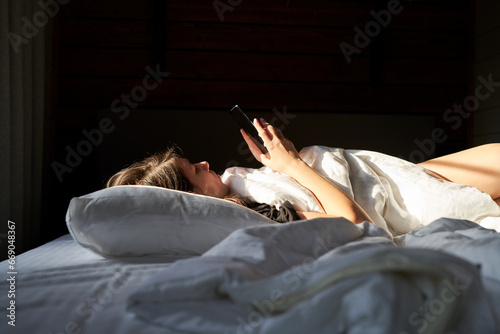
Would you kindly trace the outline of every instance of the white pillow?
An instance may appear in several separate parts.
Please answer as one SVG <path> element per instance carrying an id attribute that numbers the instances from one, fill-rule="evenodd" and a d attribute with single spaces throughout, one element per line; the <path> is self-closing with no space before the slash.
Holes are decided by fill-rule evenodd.
<path id="1" fill-rule="evenodd" d="M 72 236 L 80 245 L 106 257 L 139 256 L 158 254 L 201 254 L 215 245 L 236 229 L 256 225 L 274 224 L 275 222 L 252 210 L 227 200 L 151 186 L 135 186 L 119 186 L 103 189 L 71 200 L 66 217 L 67 226 Z"/>
<path id="2" fill-rule="evenodd" d="M 239 167 L 227 168 L 221 177 L 224 183 L 229 186 L 231 192 L 235 193 L 243 197 L 247 197 L 257 202 L 270 204 L 278 207 L 286 201 L 290 202 L 296 211 L 316 212 L 323 212 L 321 206 L 314 195 L 309 190 L 287 175 L 275 171 L 267 167 L 262 167 L 258 169 Z"/>

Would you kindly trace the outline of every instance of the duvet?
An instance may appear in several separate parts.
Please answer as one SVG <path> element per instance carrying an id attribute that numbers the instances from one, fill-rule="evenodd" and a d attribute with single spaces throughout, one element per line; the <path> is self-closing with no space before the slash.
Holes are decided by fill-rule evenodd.
<path id="1" fill-rule="evenodd" d="M 485 229 L 470 221 L 451 219 L 440 219 L 422 228 L 393 239 L 385 230 L 367 222 L 356 226 L 341 218 L 320 218 L 315 220 L 294 222 L 287 224 L 250 227 L 238 230 L 200 257 L 179 261 L 151 278 L 132 292 L 128 299 L 128 311 L 143 321 L 177 333 L 384 333 L 496 333 L 500 327 L 500 235 L 492 230 Z"/>
<path id="2" fill-rule="evenodd" d="M 255 226 L 237 230 L 200 257 L 177 262 L 136 289 L 128 298 L 127 309 L 144 322 L 157 325 L 176 333 L 398 333 L 497 333 L 500 327 L 500 235 L 493 229 L 486 229 L 477 224 L 499 230 L 500 209 L 489 196 L 475 188 L 449 182 L 415 164 L 377 152 L 313 146 L 300 151 L 303 160 L 357 201 L 367 212 L 374 222 L 357 225 L 341 218 L 324 218 L 278 225 Z M 314 196 L 289 177 L 264 167 L 260 169 L 230 168 L 222 176 L 232 191 L 260 202 L 277 205 L 286 200 L 292 202 L 299 211 L 321 211 Z"/>
<path id="3" fill-rule="evenodd" d="M 375 224 L 394 236 L 400 235 L 427 225 L 442 217 L 470 220 L 489 228 L 500 230 L 500 207 L 486 194 L 473 187 L 449 182 L 422 167 L 399 158 L 376 152 L 364 150 L 347 150 L 322 146 L 311 146 L 301 150 L 300 155 L 304 161 L 360 204 Z M 266 167 L 255 169 L 237 167 L 228 169 L 222 176 L 223 181 L 228 184 L 232 192 L 249 197 L 256 201 L 277 205 L 286 200 L 293 204 L 297 210 L 314 212 L 322 210 L 312 193 L 287 176 L 273 171 Z"/>

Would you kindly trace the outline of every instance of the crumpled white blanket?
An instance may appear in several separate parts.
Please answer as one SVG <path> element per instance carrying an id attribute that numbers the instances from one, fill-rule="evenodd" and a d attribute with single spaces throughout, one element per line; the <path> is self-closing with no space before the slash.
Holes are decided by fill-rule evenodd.
<path id="1" fill-rule="evenodd" d="M 303 160 L 359 203 L 376 225 L 397 236 L 424 226 L 441 217 L 471 220 L 487 228 L 495 229 L 500 233 L 500 207 L 486 194 L 473 187 L 449 182 L 417 165 L 395 157 L 376 152 L 364 150 L 347 150 L 322 146 L 311 146 L 301 150 L 300 155 Z M 289 177 L 265 167 L 258 169 L 235 167 L 227 169 L 222 176 L 223 182 L 229 185 L 231 191 L 242 196 L 247 196 L 258 202 L 279 205 L 288 199 L 298 211 L 322 212 L 321 207 L 312 193 Z"/>
<path id="2" fill-rule="evenodd" d="M 176 262 L 168 268 L 145 282 L 129 296 L 127 309 L 144 321 L 163 327 L 167 333 L 239 334 L 310 333 L 320 334 L 325 333 L 399 333 L 494 333 L 500 324 L 499 290 L 500 260 L 497 255 L 500 250 L 500 234 L 482 228 L 471 222 L 443 219 L 400 238 L 396 248 L 389 233 L 368 222 L 356 225 L 342 218 L 319 218 L 312 220 L 239 229 L 200 257 Z M 455 256 L 440 250 L 450 248 Z"/>

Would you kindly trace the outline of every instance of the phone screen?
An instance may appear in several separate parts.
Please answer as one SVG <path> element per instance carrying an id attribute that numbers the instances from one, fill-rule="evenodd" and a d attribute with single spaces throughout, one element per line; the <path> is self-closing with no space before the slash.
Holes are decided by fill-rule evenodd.
<path id="1" fill-rule="evenodd" d="M 246 132 L 259 147 L 263 153 L 268 153 L 264 146 L 262 140 L 259 136 L 257 130 L 252 123 L 246 114 L 240 109 L 238 104 L 231 109 L 229 113 L 241 128 Z"/>

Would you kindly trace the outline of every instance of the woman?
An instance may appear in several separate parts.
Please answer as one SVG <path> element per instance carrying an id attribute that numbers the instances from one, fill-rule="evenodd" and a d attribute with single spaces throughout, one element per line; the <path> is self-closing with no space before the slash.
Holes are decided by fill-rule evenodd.
<path id="1" fill-rule="evenodd" d="M 268 151 L 265 155 L 251 138 L 241 129 L 242 135 L 255 158 L 264 165 L 274 170 L 288 175 L 313 193 L 323 209 L 324 213 L 295 211 L 287 204 L 279 212 L 265 204 L 249 202 L 230 193 L 228 186 L 223 183 L 219 175 L 210 170 L 208 162 L 192 163 L 176 155 L 171 148 L 163 154 L 153 156 L 131 166 L 114 175 L 108 182 L 107 186 L 138 184 L 139 185 L 151 185 L 185 191 L 189 191 L 209 196 L 228 199 L 249 207 L 271 218 L 281 222 L 299 219 L 306 219 L 324 216 L 344 217 L 356 224 L 371 220 L 365 211 L 352 199 L 310 167 L 301 159 L 292 142 L 283 136 L 281 132 L 262 119 L 259 121 L 255 119 L 254 124 Z M 473 186 L 489 194 L 496 202 L 500 204 L 500 168 L 496 168 L 500 163 L 500 146 L 496 144 L 489 144 L 425 162 L 419 165 L 450 181 Z"/>

